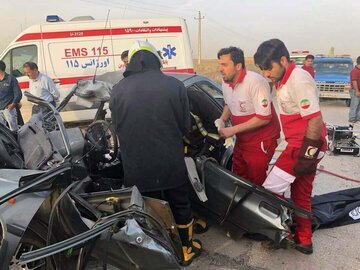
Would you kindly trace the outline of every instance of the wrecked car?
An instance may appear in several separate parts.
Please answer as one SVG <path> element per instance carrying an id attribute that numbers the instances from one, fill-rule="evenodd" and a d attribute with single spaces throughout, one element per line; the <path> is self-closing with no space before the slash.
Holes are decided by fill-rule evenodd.
<path id="1" fill-rule="evenodd" d="M 136 187 L 122 188 L 121 147 L 117 143 L 116 134 L 107 120 L 106 106 L 112 86 L 121 79 L 121 73 L 113 72 L 99 76 L 96 80 L 80 80 L 56 110 L 51 104 L 26 93 L 28 100 L 51 110 L 44 118 L 34 117 L 20 129 L 16 136 L 0 126 L 0 153 L 2 162 L 0 172 L 0 269 L 18 269 L 22 267 L 28 269 L 85 269 L 90 257 L 96 258 L 102 262 L 122 269 L 181 269 L 182 256 L 181 243 L 168 202 L 141 196 Z M 190 180 L 192 205 L 196 214 L 223 226 L 235 236 L 247 232 L 264 234 L 278 245 L 291 233 L 293 212 L 301 216 L 311 216 L 311 214 L 236 175 L 231 172 L 232 147 L 225 148 L 222 143 L 204 140 L 200 145 L 190 145 L 187 155 Z M 99 104 L 96 117 L 83 133 L 78 127 L 65 129 L 59 113 L 74 95 L 83 104 L 92 107 L 95 101 Z M 192 74 L 168 74 L 182 81 L 187 88 L 202 92 L 212 106 L 212 110 L 222 113 L 223 103 L 220 86 L 204 77 Z"/>

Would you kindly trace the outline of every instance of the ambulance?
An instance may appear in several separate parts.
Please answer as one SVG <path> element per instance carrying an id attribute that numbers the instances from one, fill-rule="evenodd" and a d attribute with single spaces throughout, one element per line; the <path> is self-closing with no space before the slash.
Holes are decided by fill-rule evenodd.
<path id="1" fill-rule="evenodd" d="M 146 40 L 154 45 L 162 56 L 163 71 L 185 73 L 194 73 L 192 54 L 187 26 L 185 20 L 181 18 L 128 19 L 116 20 L 96 20 L 88 16 L 75 18 L 67 22 L 55 15 L 47 16 L 47 22 L 29 27 L 17 36 L 0 55 L 0 59 L 6 63 L 7 68 L 6 72 L 16 77 L 23 91 L 29 88 L 29 78 L 23 74 L 22 66 L 25 62 L 30 61 L 37 63 L 40 72 L 48 75 L 54 81 L 61 93 L 61 98 L 65 97 L 78 80 L 94 77 L 95 71 L 97 75 L 112 71 L 125 70 L 120 56 L 122 52 L 129 49 L 136 40 Z M 61 115 L 65 122 L 71 121 L 91 120 L 94 115 L 94 111 L 70 102 Z M 23 98 L 22 102 L 23 106 L 22 111 L 28 114 L 32 105 Z M 29 118 L 25 115 L 25 119 Z"/>

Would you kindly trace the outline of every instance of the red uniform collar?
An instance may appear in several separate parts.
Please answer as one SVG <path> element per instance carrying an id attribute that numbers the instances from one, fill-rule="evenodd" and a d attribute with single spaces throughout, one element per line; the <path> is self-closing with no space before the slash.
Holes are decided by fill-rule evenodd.
<path id="1" fill-rule="evenodd" d="M 243 68 L 237 79 L 235 83 L 229 82 L 231 83 L 226 83 L 233 89 L 234 89 L 236 85 L 242 82 L 243 81 L 246 74 L 247 73 L 246 68 Z"/>
<path id="2" fill-rule="evenodd" d="M 305 65 L 304 66 L 303 64 L 302 69 L 307 70 L 313 70 L 314 68 L 312 66 L 308 67 Z"/>
<path id="3" fill-rule="evenodd" d="M 296 67 L 295 62 L 291 61 L 288 67 L 287 68 L 285 73 L 281 81 L 279 82 L 274 82 L 275 89 L 279 89 L 282 85 L 286 84 L 286 83 L 290 76 L 292 72 L 295 68 Z"/>

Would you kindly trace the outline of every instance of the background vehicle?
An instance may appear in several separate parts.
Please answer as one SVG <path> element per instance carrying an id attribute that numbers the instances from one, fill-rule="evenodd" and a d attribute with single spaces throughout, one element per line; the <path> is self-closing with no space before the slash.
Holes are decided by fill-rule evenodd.
<path id="1" fill-rule="evenodd" d="M 21 88 L 25 91 L 29 85 L 29 78 L 23 74 L 22 66 L 25 62 L 30 61 L 37 63 L 40 71 L 52 78 L 59 89 L 61 94 L 61 99 L 65 97 L 77 81 L 94 76 L 96 69 L 96 74 L 102 74 L 108 72 L 125 69 L 120 57 L 123 51 L 129 49 L 136 40 L 146 40 L 152 43 L 160 52 L 163 58 L 163 70 L 184 73 L 194 73 L 189 36 L 185 20 L 181 18 L 154 18 L 111 20 L 107 21 L 101 20 L 95 20 L 90 16 L 78 18 L 65 22 L 56 16 L 52 16 L 50 22 L 29 27 L 17 36 L 0 55 L 0 59 L 6 63 L 7 72 L 17 77 Z M 75 104 L 71 100 L 61 114 L 64 121 L 92 120 L 96 111 Z M 30 110 L 30 104 L 24 98 L 22 111 Z"/>
<path id="2" fill-rule="evenodd" d="M 290 60 L 295 62 L 296 65 L 301 67 L 303 64 L 305 60 L 305 57 L 311 53 L 307 50 L 301 50 L 297 51 L 291 51 L 290 56 Z"/>
<path id="3" fill-rule="evenodd" d="M 319 93 L 319 97 L 321 98 L 340 99 L 345 100 L 347 106 L 350 106 L 350 96 L 349 91 L 351 87 L 350 84 L 350 72 L 353 67 L 353 61 L 350 57 L 346 56 L 331 57 L 323 56 L 317 56 L 314 60 L 315 75 L 315 79 Z"/>

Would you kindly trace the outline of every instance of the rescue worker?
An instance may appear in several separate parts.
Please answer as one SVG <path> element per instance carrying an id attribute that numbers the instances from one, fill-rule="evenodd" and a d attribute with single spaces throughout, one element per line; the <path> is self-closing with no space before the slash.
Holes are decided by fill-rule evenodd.
<path id="1" fill-rule="evenodd" d="M 5 120 L 7 122 L 11 131 L 18 131 L 18 119 L 16 107 L 19 104 L 22 97 L 22 93 L 19 87 L 17 79 L 11 75 L 10 75 L 5 72 L 6 68 L 6 64 L 0 59 L 0 123 L 5 124 Z"/>
<path id="2" fill-rule="evenodd" d="M 310 73 L 310 74 L 314 79 L 315 73 L 315 71 L 313 65 L 314 60 L 314 56 L 310 54 L 305 57 L 304 65 L 303 63 L 302 69 L 303 69 Z"/>
<path id="3" fill-rule="evenodd" d="M 129 60 L 128 59 L 128 55 L 129 51 L 127 50 L 126 50 L 122 52 L 121 55 L 121 59 L 125 67 L 125 69 L 128 65 Z"/>
<path id="4" fill-rule="evenodd" d="M 199 256 L 202 250 L 201 241 L 192 239 L 193 231 L 193 221 L 187 184 L 187 172 L 184 159 L 183 144 L 183 136 L 188 130 L 190 125 L 188 97 L 184 85 L 178 80 L 162 73 L 160 69 L 162 66 L 160 57 L 153 45 L 144 41 L 137 41 L 129 51 L 129 64 L 124 74 L 124 79 L 114 86 L 111 96 L 110 105 L 113 123 L 120 142 L 124 173 L 124 185 L 128 187 L 136 185 L 143 195 L 156 198 L 162 198 L 162 193 L 169 203 L 176 221 L 183 247 L 184 265 L 189 265 L 195 257 Z"/>
<path id="5" fill-rule="evenodd" d="M 355 123 L 359 121 L 360 121 L 360 56 L 358 56 L 356 62 L 356 66 L 351 70 L 350 75 L 351 86 L 352 88 L 350 91 L 351 100 L 350 104 L 349 113 L 349 122 L 351 123 Z"/>
<path id="6" fill-rule="evenodd" d="M 233 162 L 233 172 L 238 175 L 258 185 L 262 185 L 266 177 L 266 172 L 270 161 L 277 146 L 277 140 L 280 136 L 280 128 L 278 119 L 271 101 L 271 92 L 269 84 L 261 75 L 246 69 L 243 50 L 235 47 L 222 48 L 218 53 L 219 69 L 223 78 L 222 88 L 225 102 L 224 110 L 220 118 L 216 120 L 216 124 L 219 128 L 219 134 L 226 139 L 236 134 L 236 142 L 234 147 Z M 225 127 L 225 122 L 231 117 L 232 127 Z"/>
<path id="7" fill-rule="evenodd" d="M 325 142 L 326 130 L 321 114 L 315 81 L 308 72 L 300 68 L 297 68 L 294 62 L 290 62 L 289 52 L 282 41 L 278 39 L 272 39 L 262 43 L 257 50 L 254 56 L 255 63 L 262 71 L 265 77 L 271 79 L 275 84 L 280 113 L 280 118 L 285 139 L 288 144 L 275 163 L 272 169 L 263 184 L 263 187 L 278 195 L 282 196 L 289 186 L 291 187 L 291 198 L 296 205 L 310 212 L 311 210 L 311 204 L 310 199 L 312 191 L 313 183 L 318 163 L 323 156 L 326 148 Z M 313 252 L 311 219 L 298 216 L 295 216 L 296 224 L 294 239 L 296 249 L 305 254 L 310 254 Z"/>
<path id="8" fill-rule="evenodd" d="M 120 56 L 121 57 L 121 61 L 124 63 L 119 65 L 119 69 L 123 72 L 125 71 L 129 61 L 128 60 L 128 54 L 129 50 L 126 50 L 122 52 Z"/>

